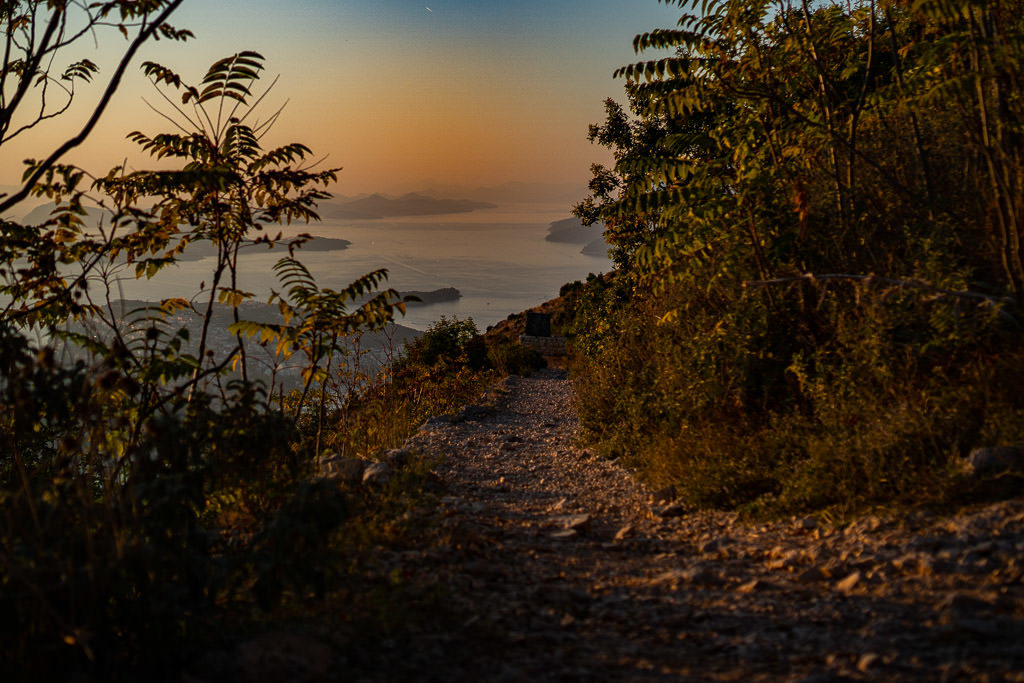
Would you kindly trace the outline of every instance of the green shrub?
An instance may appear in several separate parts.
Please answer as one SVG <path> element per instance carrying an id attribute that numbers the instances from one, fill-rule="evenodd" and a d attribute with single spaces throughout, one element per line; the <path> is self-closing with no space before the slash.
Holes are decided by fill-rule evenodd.
<path id="1" fill-rule="evenodd" d="M 320 588 L 330 560 L 329 538 L 345 517 L 345 505 L 337 492 L 303 483 L 312 473 L 312 453 L 296 449 L 295 425 L 252 386 L 234 383 L 220 400 L 204 394 L 163 403 L 157 412 L 139 411 L 142 386 L 113 368 L 56 367 L 47 353 L 36 354 L 21 338 L 5 336 L 0 344 L 4 415 L 0 438 L 6 457 L 0 464 L 0 600 L 6 617 L 0 621 L 0 653 L 11 680 L 64 678 L 73 671 L 88 673 L 109 681 L 159 677 L 181 662 L 182 652 L 196 652 L 225 619 L 255 603 L 270 609 L 288 593 L 302 595 Z"/>
<path id="2" fill-rule="evenodd" d="M 534 371 L 546 367 L 548 363 L 543 356 L 535 350 L 520 344 L 502 343 L 491 348 L 489 352 L 490 361 L 494 367 L 504 374 L 512 374 L 524 376 L 529 376 Z"/>
<path id="3" fill-rule="evenodd" d="M 404 358 L 399 362 L 401 366 L 418 364 L 428 367 L 434 366 L 441 362 L 453 362 L 463 357 L 471 365 L 479 369 L 482 365 L 483 357 L 477 345 L 471 345 L 472 340 L 479 335 L 476 325 L 472 319 L 460 320 L 456 317 L 449 318 L 443 315 L 439 320 L 432 324 L 426 332 L 406 347 Z"/>
<path id="4" fill-rule="evenodd" d="M 825 2 L 799 8 L 776 8 L 764 3 L 722 3 L 681 17 L 681 31 L 655 31 L 636 37 L 635 48 L 660 54 L 622 68 L 629 107 L 607 99 L 605 121 L 590 128 L 589 137 L 612 152 L 614 167 L 595 166 L 589 196 L 573 211 L 588 223 L 602 222 L 618 271 L 613 281 L 591 279 L 577 299 L 574 345 L 581 420 L 590 438 L 611 454 L 623 455 L 653 479 L 672 479 L 690 503 L 772 513 L 831 508 L 841 513 L 867 506 L 953 499 L 963 485 L 957 465 L 971 447 L 1019 442 L 1024 434 L 1021 393 L 1024 268 L 1020 179 L 1024 178 L 1020 50 L 994 50 L 1003 33 L 1019 35 L 1021 6 L 1002 12 L 973 7 L 969 16 L 995 27 L 990 35 L 972 32 L 959 9 L 935 5 Z"/>
<path id="5" fill-rule="evenodd" d="M 771 303 L 763 292 L 719 286 L 712 297 L 697 287 L 668 288 L 621 309 L 617 303 L 628 286 L 623 282 L 610 285 L 591 283 L 578 312 L 574 366 L 581 419 L 587 437 L 610 455 L 623 457 L 653 482 L 674 484 L 685 500 L 695 506 L 739 508 L 774 514 L 830 508 L 845 512 L 876 505 L 940 502 L 961 496 L 960 460 L 972 447 L 1024 441 L 1024 398 L 1016 388 L 1024 372 L 1019 332 L 989 310 L 965 307 L 950 298 L 935 300 L 914 289 L 849 283 L 827 290 L 809 284 L 818 300 L 813 318 L 800 309 L 810 292 L 798 288 L 776 293 Z M 660 324 L 650 324 L 668 310 L 684 312 Z"/>

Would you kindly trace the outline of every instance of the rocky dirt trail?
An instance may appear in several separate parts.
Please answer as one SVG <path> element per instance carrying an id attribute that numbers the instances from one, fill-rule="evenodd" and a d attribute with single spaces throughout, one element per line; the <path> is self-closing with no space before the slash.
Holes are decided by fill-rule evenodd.
<path id="1" fill-rule="evenodd" d="M 371 679 L 443 681 L 892 680 L 1024 680 L 1024 501 L 1004 502 L 947 518 L 918 513 L 899 518 L 866 517 L 842 529 L 807 518 L 751 526 L 728 514 L 686 514 L 673 504 L 656 500 L 624 470 L 577 447 L 571 383 L 560 370 L 546 370 L 530 378 L 510 377 L 456 417 L 430 419 L 406 447 L 444 457 L 436 472 L 444 483 L 438 523 L 449 542 L 389 554 L 383 561 L 421 591 L 436 590 L 458 622 L 422 632 L 383 658 Z"/>

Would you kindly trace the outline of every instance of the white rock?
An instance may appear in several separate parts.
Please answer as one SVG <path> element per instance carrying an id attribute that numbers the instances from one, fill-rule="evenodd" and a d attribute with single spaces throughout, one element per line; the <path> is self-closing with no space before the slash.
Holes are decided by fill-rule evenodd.
<path id="1" fill-rule="evenodd" d="M 364 485 L 375 486 L 381 486 L 387 484 L 392 477 L 392 469 L 386 462 L 376 462 L 367 466 L 363 473 L 362 481 Z"/>

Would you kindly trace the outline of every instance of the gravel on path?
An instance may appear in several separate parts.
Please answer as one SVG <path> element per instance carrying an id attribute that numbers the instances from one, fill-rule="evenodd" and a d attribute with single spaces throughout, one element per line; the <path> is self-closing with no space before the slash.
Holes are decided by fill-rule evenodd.
<path id="1" fill-rule="evenodd" d="M 388 655 L 372 679 L 442 681 L 657 681 L 1024 680 L 1024 502 L 1016 499 L 943 518 L 920 512 L 892 518 L 866 517 L 839 529 L 810 517 L 752 525 L 729 513 L 688 513 L 672 503 L 658 500 L 617 463 L 597 458 L 574 441 L 579 423 L 574 411 L 572 384 L 561 370 L 544 370 L 529 378 L 509 377 L 457 416 L 430 419 L 405 447 L 442 458 L 436 472 L 444 486 L 436 521 L 448 540 L 388 556 L 387 563 L 422 591 L 438 590 L 459 622 L 423 632 Z"/>

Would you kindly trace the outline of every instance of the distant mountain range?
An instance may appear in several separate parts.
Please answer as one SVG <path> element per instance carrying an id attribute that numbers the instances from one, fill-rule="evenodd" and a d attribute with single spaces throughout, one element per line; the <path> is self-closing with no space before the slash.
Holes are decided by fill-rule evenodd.
<path id="1" fill-rule="evenodd" d="M 397 217 L 440 215 L 472 212 L 481 209 L 498 208 L 494 203 L 460 199 L 441 199 L 417 193 L 409 193 L 396 198 L 390 198 L 381 194 L 376 194 L 342 201 L 324 202 L 320 203 L 320 213 L 323 218 L 369 220 Z"/>
<path id="2" fill-rule="evenodd" d="M 319 202 L 318 212 L 323 218 L 334 219 L 373 220 L 388 218 L 457 214 L 515 204 L 560 203 L 571 204 L 586 193 L 586 188 L 570 184 L 560 185 L 515 182 L 489 187 L 475 187 L 448 185 L 427 180 L 429 189 L 394 196 L 378 193 L 352 196 L 336 195 L 331 199 Z M 20 220 L 27 224 L 40 224 L 50 217 L 54 204 L 50 203 L 36 207 Z M 99 208 L 87 207 L 86 228 L 94 229 L 103 213 Z M 456 199 L 448 198 L 453 196 L 461 197 Z"/>
<path id="3" fill-rule="evenodd" d="M 509 182 L 498 185 L 485 187 L 475 187 L 453 184 L 435 180 L 425 180 L 417 191 L 434 196 L 456 196 L 466 199 L 481 201 L 496 202 L 503 206 L 510 204 L 559 204 L 571 206 L 589 194 L 586 183 L 567 183 L 561 184 L 526 182 Z"/>
<path id="4" fill-rule="evenodd" d="M 37 225 L 45 222 L 50 219 L 52 213 L 56 207 L 55 203 L 51 202 L 37 206 L 21 219 L 22 223 L 28 225 Z M 95 229 L 100 223 L 106 212 L 99 208 L 95 207 L 84 207 L 86 212 L 83 220 L 87 229 Z M 109 224 L 109 214 L 106 219 Z"/>

